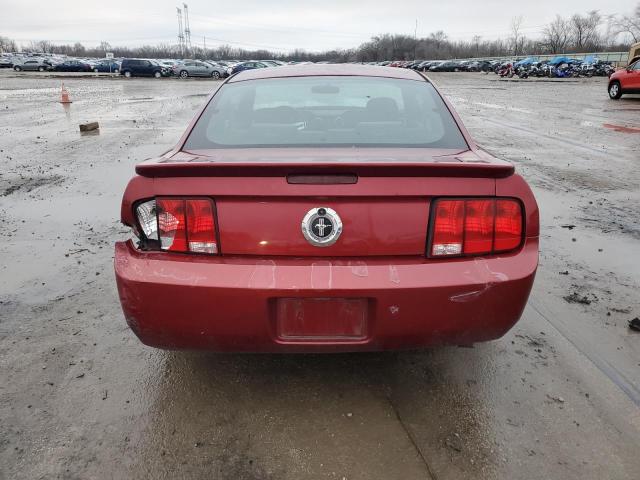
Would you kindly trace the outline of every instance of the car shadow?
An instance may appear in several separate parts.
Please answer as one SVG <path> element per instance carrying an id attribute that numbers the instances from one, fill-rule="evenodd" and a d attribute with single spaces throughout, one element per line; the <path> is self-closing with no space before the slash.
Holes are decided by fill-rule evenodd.
<path id="1" fill-rule="evenodd" d="M 150 409 L 148 426 L 138 440 L 143 458 L 154 457 L 169 462 L 183 459 L 194 469 L 207 464 L 226 479 L 231 471 L 235 478 L 297 478 L 282 468 L 321 472 L 319 465 L 331 461 L 342 472 L 355 462 L 363 462 L 381 469 L 399 459 L 428 455 L 428 469 L 445 471 L 454 476 L 490 477 L 496 462 L 493 453 L 493 427 L 484 400 L 491 396 L 491 367 L 496 347 L 489 344 L 474 348 L 437 348 L 416 352 L 307 355 L 215 354 L 184 352 L 164 352 L 155 375 L 146 386 Z"/>

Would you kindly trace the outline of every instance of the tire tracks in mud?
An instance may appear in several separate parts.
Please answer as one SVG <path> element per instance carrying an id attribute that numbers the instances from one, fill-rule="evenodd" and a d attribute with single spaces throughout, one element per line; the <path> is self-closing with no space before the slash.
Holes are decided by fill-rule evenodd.
<path id="1" fill-rule="evenodd" d="M 542 319 L 548 323 L 563 337 L 572 345 L 627 396 L 636 406 L 640 407 L 640 386 L 633 382 L 627 375 L 614 365 L 613 360 L 608 359 L 606 355 L 598 352 L 593 345 L 584 335 L 580 335 L 576 330 L 560 319 L 560 315 L 555 315 L 547 310 L 537 299 L 532 297 L 529 302 L 532 308 Z"/>

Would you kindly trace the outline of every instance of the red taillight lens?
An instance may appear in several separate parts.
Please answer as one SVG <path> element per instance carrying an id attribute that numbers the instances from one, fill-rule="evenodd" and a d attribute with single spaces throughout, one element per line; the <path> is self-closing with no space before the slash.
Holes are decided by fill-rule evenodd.
<path id="1" fill-rule="evenodd" d="M 212 200 L 204 199 L 186 200 L 187 212 L 187 235 L 189 251 L 194 252 L 214 254 L 218 253 L 215 231 L 213 208 Z"/>
<path id="2" fill-rule="evenodd" d="M 158 226 L 160 245 L 163 250 L 176 251 L 187 251 L 185 211 L 185 201 L 181 199 L 156 198 L 156 204 L 158 219 Z"/>
<path id="3" fill-rule="evenodd" d="M 464 213 L 464 202 L 455 200 L 442 200 L 437 203 L 435 211 L 435 223 L 433 232 L 432 255 L 458 255 L 462 253 L 463 239 Z"/>
<path id="4" fill-rule="evenodd" d="M 213 202 L 209 199 L 184 199 L 157 197 L 156 206 L 158 218 L 158 230 L 161 249 L 170 251 L 204 253 L 214 254 L 218 252 Z"/>
<path id="5" fill-rule="evenodd" d="M 493 239 L 494 219 L 495 201 L 488 199 L 481 200 L 469 200 L 465 201 L 465 222 L 464 231 L 465 235 L 464 244 L 464 254 L 486 253 L 491 251 Z"/>
<path id="6" fill-rule="evenodd" d="M 494 245 L 494 251 L 504 251 L 516 248 L 520 245 L 522 234 L 522 214 L 520 205 L 513 200 L 505 199 L 496 200 L 495 238 Z"/>
<path id="7" fill-rule="evenodd" d="M 476 199 L 446 199 L 436 200 L 434 211 L 430 255 L 434 257 L 465 255 L 475 255 L 488 254 L 516 249 L 520 246 L 523 232 L 522 207 L 518 201 L 513 199 L 501 199 L 480 198 Z"/>

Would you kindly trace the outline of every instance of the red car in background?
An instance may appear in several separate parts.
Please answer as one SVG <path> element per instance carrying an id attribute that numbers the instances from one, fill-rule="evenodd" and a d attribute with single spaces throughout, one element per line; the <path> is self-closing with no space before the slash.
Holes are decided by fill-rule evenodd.
<path id="1" fill-rule="evenodd" d="M 615 72 L 609 77 L 608 88 L 608 92 L 611 99 L 619 99 L 624 94 L 640 94 L 640 59 L 638 59 L 625 68 Z"/>
<path id="2" fill-rule="evenodd" d="M 131 227 L 137 239 L 115 244 L 115 271 L 120 300 L 128 324 L 143 343 L 159 348 L 246 352 L 323 352 L 404 349 L 446 344 L 470 344 L 502 337 L 520 318 L 532 287 L 538 263 L 539 210 L 529 187 L 509 163 L 492 157 L 473 142 L 449 103 L 425 76 L 412 70 L 360 65 L 304 65 L 244 71 L 227 79 L 196 116 L 175 148 L 158 158 L 141 163 L 125 191 L 121 211 L 122 223 Z"/>

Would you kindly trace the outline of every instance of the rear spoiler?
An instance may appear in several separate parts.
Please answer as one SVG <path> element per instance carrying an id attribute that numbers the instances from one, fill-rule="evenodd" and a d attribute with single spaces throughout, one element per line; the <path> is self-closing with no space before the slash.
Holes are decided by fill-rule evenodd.
<path id="1" fill-rule="evenodd" d="M 136 166 L 136 174 L 146 177 L 236 177 L 240 176 L 265 177 L 296 175 L 331 175 L 346 174 L 362 176 L 415 177 L 458 177 L 481 178 L 502 178 L 510 176 L 514 173 L 514 167 L 510 163 L 494 159 L 490 162 L 454 160 L 450 157 L 445 161 L 406 162 L 336 161 L 306 162 L 275 161 L 243 162 L 197 161 L 173 161 L 165 159 L 144 162 Z"/>

